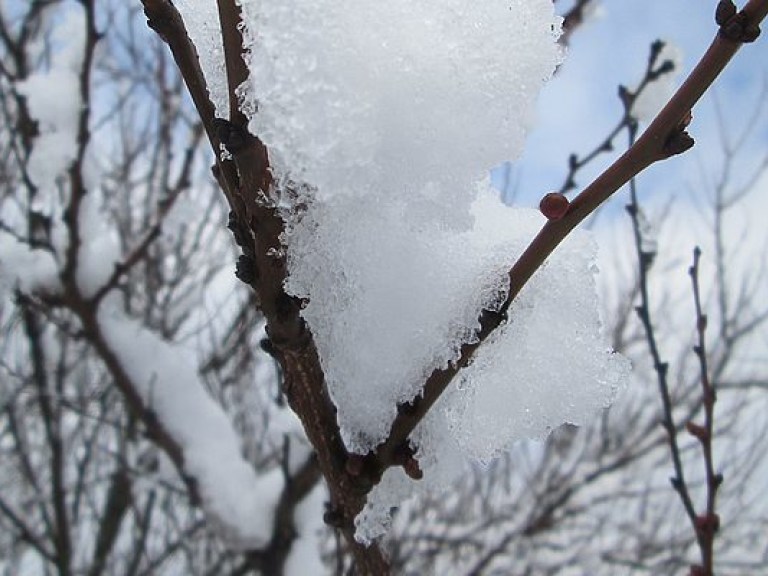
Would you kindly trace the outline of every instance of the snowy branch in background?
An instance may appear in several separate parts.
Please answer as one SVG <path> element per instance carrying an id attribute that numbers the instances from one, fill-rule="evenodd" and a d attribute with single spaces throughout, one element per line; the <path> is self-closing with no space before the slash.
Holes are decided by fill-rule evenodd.
<path id="1" fill-rule="evenodd" d="M 114 160 L 97 147 L 90 131 L 91 114 L 99 103 L 85 105 L 83 94 L 93 96 L 89 82 L 95 38 L 92 8 L 66 4 L 50 6 L 50 15 L 61 19 L 50 38 L 32 45 L 30 58 L 39 59 L 49 48 L 52 53 L 45 66 L 10 85 L 33 126 L 28 153 L 19 155 L 25 186 L 19 186 L 18 202 L 4 201 L 1 212 L 4 229 L 0 231 L 0 286 L 4 296 L 12 295 L 27 308 L 31 326 L 38 310 L 53 315 L 71 313 L 79 322 L 78 330 L 104 363 L 133 416 L 144 424 L 146 434 L 169 457 L 187 488 L 192 502 L 200 503 L 231 549 L 261 549 L 271 544 L 278 520 L 276 516 L 290 476 L 307 458 L 304 449 L 294 449 L 296 465 L 272 466 L 257 475 L 255 464 L 244 457 L 242 442 L 224 408 L 210 395 L 198 372 L 199 354 L 152 329 L 141 316 L 126 309 L 126 280 L 137 262 L 145 260 L 155 246 L 169 240 L 160 233 L 163 223 L 177 235 L 171 242 L 181 241 L 186 225 L 184 213 L 169 215 L 177 197 L 188 188 L 194 150 L 200 141 L 200 126 L 190 129 L 190 148 L 182 157 L 176 182 L 167 188 L 162 202 L 149 203 L 156 210 L 139 242 L 121 243 L 119 228 L 108 215 L 108 206 L 120 203 L 117 197 L 108 197 L 106 168 Z M 202 287 L 197 286 L 186 301 L 179 297 L 165 319 L 170 325 L 194 318 Z M 143 189 L 122 212 L 135 212 L 137 199 L 150 193 Z M 132 185 L 126 174 L 117 186 L 124 195 Z M 290 428 L 275 432 L 282 439 Z M 298 494 L 310 491 L 313 481 Z M 190 271 L 187 276 L 192 282 L 196 275 Z M 151 171 L 151 165 L 138 168 Z"/>
<path id="2" fill-rule="evenodd" d="M 106 300 L 100 307 L 98 322 L 106 345 L 116 357 L 140 395 L 147 410 L 152 412 L 180 446 L 183 456 L 183 473 L 189 475 L 196 486 L 203 507 L 221 529 L 222 535 L 231 546 L 242 549 L 262 547 L 268 543 L 272 533 L 275 509 L 284 487 L 284 478 L 279 468 L 259 477 L 242 455 L 241 442 L 225 412 L 209 397 L 196 373 L 196 360 L 194 355 L 155 336 L 139 323 L 125 316 L 113 302 Z"/>

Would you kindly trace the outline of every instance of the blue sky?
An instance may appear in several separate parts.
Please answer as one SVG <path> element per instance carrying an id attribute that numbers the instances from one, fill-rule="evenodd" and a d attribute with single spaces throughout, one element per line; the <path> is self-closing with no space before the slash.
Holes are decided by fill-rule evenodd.
<path id="1" fill-rule="evenodd" d="M 566 173 L 566 162 L 570 152 L 584 153 L 600 142 L 621 116 L 621 107 L 615 91 L 619 83 L 631 86 L 639 80 L 646 64 L 649 46 L 656 38 L 672 42 L 682 50 L 684 59 L 681 78 L 693 67 L 709 45 L 716 31 L 714 20 L 715 0 L 601 0 L 601 15 L 588 23 L 574 35 L 564 64 L 556 77 L 545 88 L 539 103 L 537 122 L 528 139 L 525 154 L 513 164 L 512 178 L 517 190 L 516 203 L 535 205 L 543 194 L 560 186 Z M 762 36 L 757 42 L 742 49 L 716 84 L 715 91 L 723 104 L 729 108 L 737 125 L 742 125 L 768 79 L 768 38 Z M 642 176 L 650 195 L 663 190 L 661 183 L 679 179 L 712 153 L 716 132 L 713 102 L 709 96 L 694 109 L 694 122 L 690 130 L 697 142 L 695 149 L 683 157 L 652 168 Z M 583 187 L 606 161 L 596 163 L 580 175 L 579 184 Z M 759 141 L 768 145 L 768 121 L 763 117 Z M 622 134 L 617 143 L 626 138 Z"/>

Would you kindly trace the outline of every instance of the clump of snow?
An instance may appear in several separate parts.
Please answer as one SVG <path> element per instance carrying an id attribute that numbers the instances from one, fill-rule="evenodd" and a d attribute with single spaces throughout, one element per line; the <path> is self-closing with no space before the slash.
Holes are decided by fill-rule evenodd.
<path id="1" fill-rule="evenodd" d="M 199 62 L 205 79 L 210 98 L 214 106 L 217 118 L 229 118 L 229 101 L 226 68 L 223 64 L 224 60 L 224 53 L 218 9 L 216 0 L 175 0 L 174 5 L 182 16 L 189 36 L 197 50 Z"/>
<path id="2" fill-rule="evenodd" d="M 107 345 L 129 377 L 148 408 L 153 410 L 160 421 L 183 450 L 185 472 L 191 475 L 196 481 L 205 511 L 232 547 L 250 549 L 266 545 L 271 537 L 275 510 L 284 487 L 284 474 L 279 468 L 258 476 L 253 468 L 242 456 L 239 438 L 222 408 L 208 395 L 194 368 L 197 364 L 193 350 L 167 342 L 121 312 L 118 301 L 110 296 L 99 308 L 98 322 Z"/>
<path id="3" fill-rule="evenodd" d="M 311 574 L 322 574 L 327 572 L 327 568 L 321 556 L 321 546 L 326 527 L 322 519 L 327 497 L 327 491 L 323 483 L 319 483 L 298 506 L 294 514 L 294 525 L 298 533 L 296 538 L 291 547 L 290 553 L 286 559 L 284 573 L 288 576 L 305 576 Z"/>
<path id="4" fill-rule="evenodd" d="M 85 17 L 83 9 L 74 7 L 59 11 L 60 22 L 54 29 L 51 40 L 52 46 L 50 68 L 34 73 L 14 87 L 25 97 L 30 114 L 38 123 L 39 134 L 36 138 L 27 166 L 30 179 L 40 189 L 32 207 L 49 216 L 56 201 L 54 195 L 56 178 L 64 174 L 76 157 L 77 148 L 76 143 L 81 105 L 80 88 L 80 77 L 85 40 Z"/>
<path id="5" fill-rule="evenodd" d="M 499 305 L 508 284 L 506 273 L 541 225 L 541 216 L 535 211 L 504 208 L 489 189 L 474 204 L 475 228 L 460 233 L 411 219 L 405 203 L 343 196 L 312 206 L 287 236 L 292 273 L 287 282 L 287 291 L 310 300 L 304 314 L 316 339 L 331 394 L 340 411 L 338 415 L 347 447 L 363 454 L 385 440 L 398 405 L 416 397 L 429 373 L 457 359 L 460 346 L 473 338 L 481 309 Z M 484 347 L 462 380 L 465 389 L 452 409 L 453 428 L 477 457 L 487 460 L 509 444 L 509 438 L 540 437 L 560 422 L 581 422 L 587 413 L 605 404 L 615 391 L 616 382 L 606 382 L 601 375 L 613 357 L 600 340 L 592 262 L 595 250 L 587 240 L 568 242 L 516 302 L 511 323 Z M 510 419 L 518 420 L 506 436 L 486 439 L 480 421 L 496 422 L 483 411 L 485 390 L 492 395 L 506 388 L 545 414 L 539 415 L 534 407 L 524 405 L 518 419 L 509 411 Z M 522 391 L 504 384 L 511 377 L 522 379 Z M 583 369 L 576 383 L 569 370 L 576 365 Z M 500 379 L 494 386 L 469 383 Z M 540 294 L 534 308 L 530 294 Z M 558 408 L 546 401 L 548 397 L 558 401 Z M 505 349 L 496 349 L 496 341 L 504 342 Z M 483 362 L 497 367 L 479 369 Z M 551 371 L 562 364 L 562 374 Z M 572 396 L 585 398 L 571 403 Z M 572 338 L 577 345 L 565 346 Z"/>
<path id="6" fill-rule="evenodd" d="M 0 234 L 0 293 L 6 292 L 10 295 L 16 289 L 29 294 L 37 292 L 57 292 L 60 288 L 58 273 L 58 266 L 53 254 L 49 250 L 32 248 L 28 244 L 20 242 L 8 234 Z"/>
<path id="7" fill-rule="evenodd" d="M 611 402 L 629 375 L 629 362 L 609 349 L 601 333 L 594 276 L 596 248 L 587 232 L 574 232 L 526 286 L 509 311 L 509 320 L 479 348 L 470 366 L 464 369 L 411 437 L 425 478 L 415 483 L 398 470 L 390 470 L 369 497 L 367 506 L 357 521 L 357 537 L 365 542 L 385 532 L 391 509 L 416 492 L 446 488 L 472 459 L 486 464 L 519 439 L 542 438 L 562 423 L 582 424 Z M 472 231 L 454 237 L 444 248 L 454 265 L 448 266 L 438 246 L 432 258 L 422 254 L 418 265 L 412 261 L 413 252 L 400 253 L 415 268 L 422 267 L 423 294 L 398 289 L 399 269 L 393 270 L 392 280 L 380 290 L 390 299 L 367 304 L 382 315 L 367 322 L 382 329 L 383 334 L 339 343 L 335 333 L 349 330 L 349 324 L 328 325 L 342 351 L 323 359 L 331 390 L 339 390 L 336 381 L 336 357 L 345 354 L 344 369 L 354 366 L 359 372 L 349 385 L 348 396 L 336 399 L 343 428 L 357 426 L 370 432 L 374 423 L 387 431 L 392 415 L 379 390 L 395 388 L 385 380 L 391 371 L 434 367 L 440 355 L 416 357 L 417 352 L 428 349 L 418 339 L 436 343 L 459 345 L 484 305 L 491 308 L 509 284 L 505 273 L 540 226 L 542 218 L 536 211 L 503 207 L 490 191 L 480 196 L 474 207 L 475 225 Z M 397 299 L 408 301 L 407 308 L 419 309 L 420 317 L 395 313 Z M 384 341 L 389 346 L 373 365 L 362 360 L 380 349 Z M 356 306 L 354 299 L 335 311 L 345 320 L 349 315 L 346 305 Z M 452 307 L 453 314 L 440 310 L 433 300 Z M 326 341 L 325 324 L 319 330 L 318 340 Z M 419 390 L 418 376 L 413 377 L 412 388 Z M 309 322 L 314 331 L 316 324 L 310 310 Z M 387 366 L 387 358 L 395 358 L 395 367 Z M 359 437 L 344 429 L 353 442 Z M 428 323 L 420 318 L 432 314 Z M 351 413 L 354 420 L 341 419 Z"/>
<path id="8" fill-rule="evenodd" d="M 538 91 L 561 58 L 556 41 L 560 21 L 548 0 L 433 1 L 379 0 L 242 0 L 250 57 L 251 78 L 241 92 L 246 109 L 259 112 L 252 115 L 250 129 L 267 144 L 274 168 L 316 188 L 320 199 L 340 193 L 380 195 L 404 190 L 413 194 L 427 190 L 436 210 L 448 203 L 453 209 L 441 211 L 444 225 L 452 219 L 464 224 L 473 182 L 490 167 L 519 154 Z"/>
<path id="9" fill-rule="evenodd" d="M 472 364 L 460 374 L 456 396 L 446 410 L 451 429 L 463 449 L 485 464 L 510 447 L 511 440 L 522 438 L 543 438 L 554 428 L 562 423 L 583 424 L 600 409 L 608 406 L 628 375 L 629 365 L 623 357 L 612 353 L 602 337 L 594 275 L 596 247 L 587 233 L 574 233 L 526 286 L 510 308 L 509 321 L 479 348 Z"/>
<path id="10" fill-rule="evenodd" d="M 650 123 L 674 93 L 683 63 L 683 52 L 679 47 L 672 43 L 665 41 L 663 46 L 657 57 L 655 68 L 662 66 L 666 61 L 671 62 L 673 67 L 671 71 L 662 74 L 656 79 L 647 85 L 638 96 L 632 106 L 632 115 L 640 121 Z"/>
<path id="11" fill-rule="evenodd" d="M 456 233 L 433 222 L 414 218 L 405 199 L 398 202 L 385 195 L 379 198 L 340 196 L 312 206 L 301 220 L 292 227 L 287 237 L 291 274 L 286 283 L 287 291 L 310 300 L 304 314 L 315 336 L 331 394 L 340 411 L 338 415 L 347 447 L 362 454 L 385 440 L 398 403 L 408 402 L 418 394 L 427 376 L 436 368 L 445 366 L 456 358 L 461 344 L 471 338 L 481 309 L 499 302 L 512 247 L 519 249 L 523 239 L 513 222 L 505 222 L 505 241 L 489 247 L 486 236 L 477 230 Z"/>
<path id="12" fill-rule="evenodd" d="M 106 284 L 113 273 L 117 264 L 121 261 L 121 253 L 119 241 L 114 229 L 105 217 L 105 213 L 102 203 L 102 194 L 100 188 L 93 188 L 83 197 L 79 214 L 79 229 L 82 235 L 81 244 L 79 249 L 76 276 L 78 286 L 83 296 L 90 297 Z"/>

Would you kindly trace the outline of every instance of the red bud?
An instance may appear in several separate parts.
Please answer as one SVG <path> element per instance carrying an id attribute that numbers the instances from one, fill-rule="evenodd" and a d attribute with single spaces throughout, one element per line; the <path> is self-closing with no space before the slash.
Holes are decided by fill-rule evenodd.
<path id="1" fill-rule="evenodd" d="M 562 194 L 553 192 L 545 195 L 542 199 L 539 206 L 541 213 L 549 220 L 560 220 L 566 213 L 569 207 L 569 200 Z"/>

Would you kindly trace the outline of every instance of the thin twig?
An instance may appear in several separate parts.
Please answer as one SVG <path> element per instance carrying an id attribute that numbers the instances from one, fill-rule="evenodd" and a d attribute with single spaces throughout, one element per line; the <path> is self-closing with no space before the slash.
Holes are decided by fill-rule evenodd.
<path id="1" fill-rule="evenodd" d="M 712 449 L 714 412 L 714 407 L 716 400 L 716 391 L 714 383 L 710 380 L 708 366 L 706 342 L 707 317 L 702 308 L 700 292 L 699 277 L 701 251 L 698 247 L 694 250 L 693 263 L 689 270 L 692 283 L 696 317 L 697 344 L 693 348 L 699 362 L 703 404 L 704 408 L 704 426 L 691 422 L 687 423 L 687 429 L 701 444 L 705 464 L 707 496 L 705 513 L 695 518 L 694 525 L 703 563 L 691 567 L 690 576 L 714 576 L 714 539 L 719 527 L 719 518 L 716 512 L 716 497 L 723 480 L 722 474 L 716 473 L 714 469 Z"/>
<path id="2" fill-rule="evenodd" d="M 566 194 L 577 187 L 575 176 L 583 167 L 589 164 L 602 154 L 614 151 L 614 140 L 623 130 L 628 128 L 637 121 L 633 113 L 633 105 L 645 90 L 662 76 L 671 73 L 675 67 L 671 60 L 658 61 L 665 43 L 659 40 L 652 43 L 644 75 L 636 89 L 632 91 L 623 86 L 619 86 L 619 93 L 623 106 L 623 114 L 621 118 L 605 138 L 589 152 L 582 156 L 571 154 L 568 161 L 569 170 L 558 193 Z"/>

